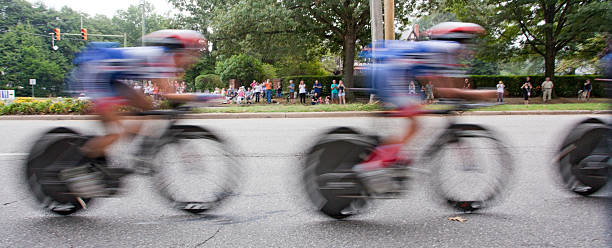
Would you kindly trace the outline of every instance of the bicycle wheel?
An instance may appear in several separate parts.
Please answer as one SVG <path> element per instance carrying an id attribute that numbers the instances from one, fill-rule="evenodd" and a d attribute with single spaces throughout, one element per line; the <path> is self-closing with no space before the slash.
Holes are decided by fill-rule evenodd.
<path id="1" fill-rule="evenodd" d="M 503 193 L 508 187 L 513 171 L 513 161 L 502 142 L 489 130 L 477 125 L 463 124 L 453 124 L 443 133 L 426 153 L 426 157 L 430 162 L 432 170 L 432 182 L 435 192 L 444 199 L 446 204 L 454 208 L 464 211 L 472 211 L 491 206 L 502 198 Z"/>
<path id="2" fill-rule="evenodd" d="M 174 208 L 195 214 L 204 212 L 217 207 L 229 197 L 233 195 L 238 183 L 240 169 L 238 163 L 225 142 L 210 131 L 197 126 L 175 125 L 169 128 L 167 133 L 162 137 L 152 159 L 155 184 L 161 195 L 170 201 Z"/>
<path id="3" fill-rule="evenodd" d="M 76 167 L 81 157 L 75 155 L 80 154 L 76 149 L 87 140 L 74 131 L 66 128 L 56 128 L 44 134 L 35 142 L 28 155 L 25 166 L 25 180 L 36 201 L 46 210 L 59 215 L 70 215 L 84 208 L 82 207 L 90 204 L 91 198 L 78 198 L 71 194 L 65 181 L 60 179 L 60 172 L 65 169 Z"/>
<path id="4" fill-rule="evenodd" d="M 556 162 L 559 176 L 564 187 L 577 194 L 587 196 L 596 192 L 606 185 L 610 178 L 608 170 L 610 157 L 610 146 L 612 138 L 610 127 L 605 124 L 599 119 L 590 118 L 583 121 L 574 126 L 569 132 L 559 149 L 559 156 Z"/>
<path id="5" fill-rule="evenodd" d="M 330 217 L 337 219 L 342 219 L 357 214 L 368 206 L 367 195 L 364 187 L 352 171 L 352 167 L 364 160 L 376 146 L 377 141 L 370 137 L 364 136 L 349 128 L 338 128 L 324 134 L 322 139 L 317 142 L 307 153 L 304 162 L 304 167 L 303 180 L 306 193 L 309 199 L 315 206 L 318 211 Z"/>

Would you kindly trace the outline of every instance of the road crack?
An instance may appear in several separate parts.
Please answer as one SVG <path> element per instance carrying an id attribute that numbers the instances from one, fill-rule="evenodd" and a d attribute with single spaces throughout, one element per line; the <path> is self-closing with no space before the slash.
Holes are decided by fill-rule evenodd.
<path id="1" fill-rule="evenodd" d="M 199 243 L 193 247 L 199 247 L 203 245 L 207 242 L 213 238 L 219 233 L 222 228 L 223 227 L 219 227 L 214 234 L 209 237 L 205 240 L 203 242 Z"/>

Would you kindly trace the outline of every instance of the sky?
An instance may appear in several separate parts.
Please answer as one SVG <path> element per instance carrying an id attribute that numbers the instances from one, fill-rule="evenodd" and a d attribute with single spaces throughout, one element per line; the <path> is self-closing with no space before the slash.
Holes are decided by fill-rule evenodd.
<path id="1" fill-rule="evenodd" d="M 97 14 L 102 14 L 111 17 L 115 14 L 117 10 L 126 10 L 131 5 L 136 5 L 140 4 L 141 0 L 26 0 L 32 3 L 43 2 L 48 7 L 58 10 L 65 6 L 77 11 L 81 11 L 93 16 Z M 154 5 L 155 11 L 159 14 L 164 14 L 169 10 L 175 9 L 167 0 L 148 0 L 146 1 Z"/>

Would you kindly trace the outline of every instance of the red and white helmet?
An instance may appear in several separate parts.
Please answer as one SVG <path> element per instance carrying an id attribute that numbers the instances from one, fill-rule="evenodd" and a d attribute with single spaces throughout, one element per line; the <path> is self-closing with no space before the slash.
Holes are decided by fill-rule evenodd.
<path id="1" fill-rule="evenodd" d="M 477 24 L 472 23 L 458 22 L 443 22 L 432 27 L 425 32 L 431 39 L 440 40 L 462 40 L 474 38 L 475 36 L 480 35 L 485 33 L 485 29 L 481 26 Z"/>
<path id="2" fill-rule="evenodd" d="M 142 38 L 147 46 L 160 46 L 165 47 L 171 49 L 190 49 L 207 50 L 208 46 L 208 40 L 200 33 L 196 31 L 190 30 L 174 30 L 168 29 L 166 30 L 161 30 L 150 33 L 142 37 Z"/>

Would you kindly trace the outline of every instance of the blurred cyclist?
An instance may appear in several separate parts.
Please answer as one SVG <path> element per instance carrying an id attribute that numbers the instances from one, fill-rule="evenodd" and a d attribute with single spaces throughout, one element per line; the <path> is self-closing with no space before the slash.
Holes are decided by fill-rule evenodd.
<path id="1" fill-rule="evenodd" d="M 119 48 L 105 48 L 103 43 L 93 43 L 76 57 L 74 62 L 77 66 L 75 72 L 76 82 L 82 90 L 92 97 L 95 107 L 95 112 L 100 118 L 105 128 L 106 135 L 95 137 L 86 142 L 82 148 L 83 155 L 88 158 L 94 158 L 103 157 L 107 148 L 121 137 L 127 134 L 137 134 L 140 128 L 140 123 L 129 125 L 122 123 L 118 110 L 122 106 L 130 106 L 144 110 L 150 110 L 153 104 L 139 91 L 135 90 L 127 84 L 126 80 L 149 79 L 160 88 L 160 93 L 164 98 L 175 101 L 193 101 L 211 96 L 205 95 L 188 95 L 170 94 L 171 90 L 170 79 L 178 77 L 183 73 L 184 69 L 193 64 L 197 59 L 201 50 L 206 49 L 206 39 L 199 32 L 188 30 L 161 30 L 149 34 L 141 38 L 147 43 L 147 47 Z"/>
<path id="2" fill-rule="evenodd" d="M 372 64 L 365 70 L 374 90 L 385 106 L 393 109 L 391 116 L 405 118 L 409 121 L 404 134 L 386 138 L 369 156 L 363 163 L 356 165 L 354 169 L 360 177 L 364 178 L 370 190 L 376 193 L 386 193 L 398 188 L 389 178 L 384 169 L 398 163 L 400 158 L 398 154 L 402 146 L 411 140 L 419 128 L 416 117 L 427 112 L 422 109 L 421 98 L 410 94 L 410 87 L 409 82 L 414 81 L 433 83 L 435 98 L 447 98 L 475 100 L 489 99 L 495 97 L 495 90 L 478 90 L 464 89 L 465 66 L 458 63 L 462 56 L 469 56 L 471 50 L 468 42 L 477 35 L 484 33 L 484 29 L 478 25 L 470 23 L 459 23 L 454 22 L 438 24 L 427 31 L 431 40 L 414 42 L 395 40 L 375 42 L 373 50 L 362 53 L 364 57 L 371 59 Z M 410 161 L 403 161 L 404 165 Z"/>

